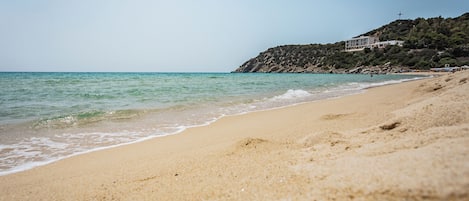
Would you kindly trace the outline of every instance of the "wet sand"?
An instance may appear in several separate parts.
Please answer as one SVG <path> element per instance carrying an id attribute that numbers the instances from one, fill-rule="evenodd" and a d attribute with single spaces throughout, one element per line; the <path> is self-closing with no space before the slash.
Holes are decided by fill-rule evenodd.
<path id="1" fill-rule="evenodd" d="M 438 77 L 369 89 L 365 93 L 278 109 L 222 118 L 211 125 L 189 129 L 180 134 L 158 138 L 138 143 L 76 156 L 26 171 L 0 177 L 0 200 L 469 200 L 469 176 L 469 71 L 443 75 Z"/>

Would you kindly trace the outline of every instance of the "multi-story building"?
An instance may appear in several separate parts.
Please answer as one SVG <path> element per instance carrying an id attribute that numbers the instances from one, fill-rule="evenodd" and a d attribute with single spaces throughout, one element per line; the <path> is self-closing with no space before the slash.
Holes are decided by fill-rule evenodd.
<path id="1" fill-rule="evenodd" d="M 371 48 L 371 45 L 379 41 L 378 37 L 368 36 L 361 36 L 359 37 L 353 38 L 349 40 L 345 41 L 345 51 L 358 51 L 362 50 L 366 48 Z"/>
<path id="2" fill-rule="evenodd" d="M 354 51 L 360 51 L 365 49 L 366 48 L 371 48 L 369 49 L 378 48 L 384 48 L 389 45 L 395 45 L 402 46 L 404 42 L 405 41 L 393 40 L 380 42 L 378 37 L 368 36 L 362 36 L 354 38 L 345 41 L 345 51 L 349 52 Z"/>
<path id="3" fill-rule="evenodd" d="M 389 45 L 397 45 L 402 47 L 404 43 L 404 41 L 396 40 L 391 40 L 389 41 L 377 42 L 371 45 L 371 49 L 376 48 L 384 48 L 388 46 Z"/>

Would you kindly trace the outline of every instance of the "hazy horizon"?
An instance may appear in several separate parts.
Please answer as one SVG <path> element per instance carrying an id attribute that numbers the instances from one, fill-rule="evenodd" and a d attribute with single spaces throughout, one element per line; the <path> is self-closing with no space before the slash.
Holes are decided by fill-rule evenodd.
<path id="1" fill-rule="evenodd" d="M 440 16 L 446 18 L 459 16 L 469 11 L 469 3 L 457 0 L 441 1 L 434 0 L 424 1 L 385 0 L 381 1 L 366 0 L 354 1 L 333 0 L 329 1 L 317 1 L 297 0 L 293 1 L 263 0 L 253 1 L 243 0 L 235 1 L 231 0 L 221 1 L 210 0 L 192 1 L 185 0 L 165 1 L 140 0 L 134 1 L 94 1 L 90 0 L 76 1 L 65 1 L 53 0 L 35 1 L 31 0 L 17 1 L 0 0 L 0 71 L 5 72 L 228 72 L 232 71 L 249 59 L 271 47 L 290 44 L 332 43 L 345 40 L 389 23 L 399 18 L 398 13 L 402 13 L 401 19 L 427 18 Z"/>

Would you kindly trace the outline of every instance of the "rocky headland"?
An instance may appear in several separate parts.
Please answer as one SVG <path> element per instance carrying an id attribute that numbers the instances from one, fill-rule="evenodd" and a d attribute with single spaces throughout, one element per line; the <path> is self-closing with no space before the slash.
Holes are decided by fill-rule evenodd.
<path id="1" fill-rule="evenodd" d="M 286 45 L 271 48 L 248 60 L 233 72 L 244 73 L 365 73 L 375 73 L 379 74 L 405 72 L 412 70 L 426 70 L 436 67 L 441 67 L 446 65 L 455 66 L 469 65 L 469 12 L 455 18 L 444 18 L 440 17 L 424 19 L 420 18 L 413 20 L 397 20 L 381 27 L 360 35 L 378 37 L 381 41 L 394 40 L 404 41 L 404 46 L 391 45 L 384 48 L 376 48 L 372 49 L 366 48 L 362 51 L 344 52 L 345 41 L 328 44 Z"/>

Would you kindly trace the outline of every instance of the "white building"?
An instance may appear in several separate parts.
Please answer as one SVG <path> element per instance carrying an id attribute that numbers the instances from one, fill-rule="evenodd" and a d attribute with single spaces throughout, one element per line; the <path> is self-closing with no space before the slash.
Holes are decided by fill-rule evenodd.
<path id="1" fill-rule="evenodd" d="M 361 36 L 359 37 L 350 39 L 350 40 L 345 41 L 345 51 L 358 51 L 362 50 L 366 48 L 371 48 L 371 45 L 379 41 L 378 37 L 366 36 Z"/>
<path id="2" fill-rule="evenodd" d="M 361 36 L 359 37 L 350 39 L 350 40 L 345 41 L 345 51 L 349 52 L 354 51 L 361 51 L 367 48 L 373 49 L 374 48 L 384 48 L 389 45 L 394 45 L 403 46 L 404 41 L 394 40 L 380 42 L 378 37 L 368 36 Z"/>
<path id="3" fill-rule="evenodd" d="M 388 46 L 389 45 L 397 45 L 402 47 L 404 43 L 404 41 L 396 40 L 391 40 L 389 41 L 377 42 L 371 45 L 371 49 L 376 48 L 384 48 Z"/>

